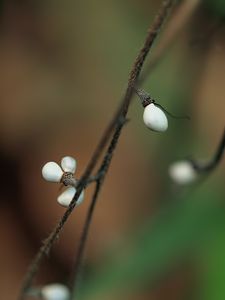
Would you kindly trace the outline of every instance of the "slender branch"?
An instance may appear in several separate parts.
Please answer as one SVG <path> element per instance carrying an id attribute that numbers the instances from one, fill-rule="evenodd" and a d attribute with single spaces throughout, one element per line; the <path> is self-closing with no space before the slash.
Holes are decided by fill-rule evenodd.
<path id="1" fill-rule="evenodd" d="M 78 281 L 78 276 L 80 273 L 81 265 L 84 252 L 89 230 L 93 216 L 93 212 L 95 207 L 98 195 L 100 191 L 101 185 L 101 181 L 99 178 L 96 183 L 96 184 L 93 196 L 90 204 L 85 222 L 82 230 L 82 234 L 80 240 L 75 261 L 72 272 L 71 273 L 71 281 L 69 285 L 72 292 L 71 293 L 71 299 L 74 299 L 76 289 Z"/>
<path id="2" fill-rule="evenodd" d="M 79 246 L 73 270 L 72 271 L 72 276 L 73 280 L 72 285 L 72 292 L 71 299 L 75 299 L 77 283 L 83 258 L 86 243 L 88 236 L 89 230 L 93 216 L 96 203 L 100 191 L 109 167 L 121 133 L 122 128 L 126 121 L 125 121 L 130 99 L 131 101 L 132 94 L 135 90 L 135 84 L 142 67 L 144 61 L 159 31 L 163 22 L 167 15 L 169 9 L 173 4 L 174 1 L 165 1 L 164 5 L 161 9 L 149 31 L 144 46 L 140 52 L 135 62 L 131 72 L 126 93 L 124 100 L 124 110 L 122 111 L 124 119 L 118 124 L 116 128 L 110 144 L 107 151 L 102 163 L 97 173 L 102 176 L 101 180 L 97 181 L 96 188 L 88 210 L 88 211 L 83 229 Z"/>
<path id="3" fill-rule="evenodd" d="M 166 27 L 165 31 L 163 31 L 159 42 L 155 49 L 154 49 L 150 59 L 142 75 L 139 80 L 139 85 L 144 82 L 147 78 L 150 72 L 156 67 L 163 55 L 173 43 L 175 38 L 185 26 L 193 15 L 193 14 L 199 6 L 202 0 L 183 0 L 176 9 L 173 14 L 173 18 L 169 19 Z"/>
<path id="4" fill-rule="evenodd" d="M 199 162 L 192 160 L 191 161 L 196 171 L 200 173 L 204 173 L 213 171 L 219 164 L 223 156 L 225 149 L 225 129 L 224 129 L 222 137 L 218 145 L 214 155 L 210 161 L 204 164 L 200 164 Z"/>
<path id="5" fill-rule="evenodd" d="M 39 270 L 40 264 L 44 256 L 48 254 L 54 243 L 57 239 L 59 234 L 62 229 L 68 218 L 72 212 L 81 193 L 83 185 L 80 185 L 77 189 L 77 191 L 72 202 L 71 203 L 69 207 L 61 218 L 56 226 L 47 238 L 47 239 L 43 241 L 43 244 L 34 258 L 25 276 L 23 284 L 21 290 L 21 292 L 18 299 L 24 299 L 26 293 L 31 286 L 33 280 L 38 270 Z"/>
<path id="6" fill-rule="evenodd" d="M 223 135 L 221 140 L 216 151 L 213 159 L 211 165 L 213 168 L 217 166 L 220 162 L 224 153 L 225 147 L 225 128 L 223 134 Z"/>
<path id="7" fill-rule="evenodd" d="M 107 173 L 108 168 L 109 168 L 112 157 L 120 136 L 120 133 L 123 125 L 121 123 L 120 125 L 116 130 L 111 142 L 108 148 L 107 152 L 99 169 L 97 173 L 101 176 L 96 183 L 96 187 L 89 207 L 82 233 L 78 250 L 76 257 L 75 263 L 71 273 L 72 273 L 72 282 L 71 287 L 72 293 L 71 299 L 75 299 L 78 278 L 80 271 L 80 270 L 82 263 L 85 247 L 87 241 L 89 230 L 93 217 L 94 211 L 98 196 L 103 184 L 104 179 Z"/>
<path id="8" fill-rule="evenodd" d="M 54 229 L 45 241 L 32 262 L 25 277 L 19 297 L 20 300 L 23 300 L 27 291 L 31 286 L 34 278 L 40 266 L 43 257 L 49 252 L 66 222 L 73 210 L 76 204 L 76 202 L 83 189 L 87 183 L 90 175 L 96 165 L 112 134 L 114 127 L 116 127 L 114 135 L 111 144 L 111 153 L 107 153 L 100 168 L 104 171 L 104 177 L 110 164 L 113 152 L 116 148 L 117 142 L 124 124 L 123 120 L 125 119 L 133 93 L 133 86 L 134 88 L 146 57 L 154 41 L 158 34 L 162 24 L 166 17 L 170 8 L 171 8 L 175 1 L 173 0 L 164 0 L 160 10 L 148 32 L 144 45 L 141 49 L 137 57 L 131 70 L 126 91 L 120 106 L 112 120 L 107 127 L 102 136 L 86 168 L 82 177 L 78 184 L 76 193 L 68 208 Z"/>

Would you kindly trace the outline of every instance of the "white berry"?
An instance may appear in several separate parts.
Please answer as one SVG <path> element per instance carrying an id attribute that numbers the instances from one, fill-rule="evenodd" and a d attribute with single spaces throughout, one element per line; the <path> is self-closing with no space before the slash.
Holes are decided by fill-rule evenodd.
<path id="1" fill-rule="evenodd" d="M 72 200 L 76 192 L 76 189 L 73 187 L 68 187 L 62 194 L 58 196 L 57 201 L 59 204 L 65 207 L 68 207 Z M 76 205 L 77 205 L 81 204 L 84 198 L 84 191 L 82 191 L 77 201 L 76 200 Z"/>
<path id="2" fill-rule="evenodd" d="M 60 182 L 61 178 L 62 178 L 63 172 L 59 165 L 57 163 L 53 162 L 49 162 L 45 164 L 42 169 L 42 175 L 45 180 L 52 182 Z"/>
<path id="3" fill-rule="evenodd" d="M 182 185 L 188 184 L 193 182 L 197 177 L 197 173 L 190 161 L 180 161 L 172 164 L 169 168 L 169 174 L 172 180 L 176 183 Z"/>
<path id="4" fill-rule="evenodd" d="M 74 174 L 76 169 L 76 161 L 73 157 L 67 156 L 65 157 L 63 157 L 61 161 L 61 165 L 63 170 L 65 171 L 63 172 L 69 172 Z"/>
<path id="5" fill-rule="evenodd" d="M 70 296 L 70 292 L 68 288 L 64 285 L 55 283 L 56 284 L 50 284 L 45 286 L 41 289 L 41 293 L 42 299 L 47 300 L 69 300 Z"/>
<path id="6" fill-rule="evenodd" d="M 166 116 L 162 109 L 161 109 L 154 104 L 155 103 L 151 103 L 145 107 L 143 116 L 143 120 L 146 126 L 152 130 L 154 131 L 163 132 L 167 130 L 168 126 L 168 121 Z"/>

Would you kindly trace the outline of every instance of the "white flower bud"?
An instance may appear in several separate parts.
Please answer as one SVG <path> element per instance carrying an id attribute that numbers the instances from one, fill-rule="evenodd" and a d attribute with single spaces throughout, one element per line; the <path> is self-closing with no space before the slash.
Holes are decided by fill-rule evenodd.
<path id="1" fill-rule="evenodd" d="M 70 296 L 70 292 L 68 288 L 64 285 L 55 283 L 56 284 L 51 284 L 44 286 L 41 290 L 41 295 L 42 299 L 47 300 L 69 300 Z"/>
<path id="2" fill-rule="evenodd" d="M 65 207 L 68 207 L 72 200 L 76 192 L 76 189 L 73 187 L 68 187 L 62 194 L 58 196 L 57 201 L 59 204 Z M 76 205 L 78 205 L 83 201 L 84 197 L 84 191 L 82 191 L 76 203 Z"/>
<path id="3" fill-rule="evenodd" d="M 42 175 L 45 180 L 52 182 L 60 182 L 61 178 L 62 178 L 63 172 L 59 165 L 57 163 L 53 162 L 49 162 L 45 164 L 42 169 Z"/>
<path id="4" fill-rule="evenodd" d="M 76 169 L 76 161 L 73 157 L 67 156 L 65 157 L 63 157 L 61 161 L 61 165 L 63 170 L 65 171 L 63 172 L 69 172 L 74 174 Z"/>
<path id="5" fill-rule="evenodd" d="M 167 130 L 168 126 L 168 121 L 166 116 L 162 109 L 161 109 L 154 104 L 155 103 L 151 103 L 145 107 L 143 116 L 143 120 L 146 126 L 152 130 L 154 131 L 163 132 Z"/>
<path id="6" fill-rule="evenodd" d="M 180 161 L 172 164 L 169 168 L 169 174 L 172 180 L 176 183 L 182 185 L 188 184 L 193 182 L 197 177 L 197 173 L 194 168 L 190 161 Z"/>

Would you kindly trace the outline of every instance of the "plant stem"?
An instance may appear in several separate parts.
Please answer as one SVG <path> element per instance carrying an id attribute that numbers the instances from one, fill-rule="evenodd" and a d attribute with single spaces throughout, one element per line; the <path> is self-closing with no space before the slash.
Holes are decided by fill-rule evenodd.
<path id="1" fill-rule="evenodd" d="M 170 47 L 172 45 L 175 38 L 182 30 L 189 21 L 199 6 L 200 6 L 201 0 L 183 0 L 176 8 L 173 14 L 173 17 L 169 19 L 167 25 L 166 29 L 162 32 L 160 40 L 158 44 L 153 51 L 149 61 L 146 65 L 145 69 L 138 82 L 140 86 L 148 77 L 149 73 L 153 71 L 153 69 L 157 66 L 161 59 L 163 55 Z"/>
<path id="2" fill-rule="evenodd" d="M 139 52 L 132 67 L 129 77 L 126 91 L 121 103 L 116 113 L 104 132 L 95 150 L 92 155 L 86 168 L 78 184 L 76 193 L 68 208 L 56 226 L 44 242 L 40 249 L 33 260 L 25 276 L 24 280 L 18 299 L 23 300 L 27 292 L 31 286 L 34 278 L 39 270 L 41 262 L 45 255 L 47 255 L 54 243 L 57 239 L 66 222 L 74 209 L 76 204 L 76 202 L 87 183 L 90 175 L 97 163 L 111 136 L 114 129 L 115 128 L 114 134 L 112 138 L 110 146 L 107 152 L 100 168 L 103 171 L 102 180 L 98 189 L 100 190 L 101 185 L 109 167 L 113 153 L 116 147 L 118 139 L 121 133 L 131 100 L 133 93 L 133 89 L 138 79 L 138 77 L 142 69 L 143 64 L 150 49 L 161 28 L 162 25 L 170 9 L 176 0 L 162 0 L 161 8 L 148 32 L 143 46 Z M 80 257 L 82 258 L 83 250 L 82 251 Z"/>
<path id="3" fill-rule="evenodd" d="M 101 165 L 97 173 L 102 175 L 101 180 L 97 181 L 96 188 L 89 207 L 82 233 L 78 250 L 73 270 L 72 272 L 73 278 L 72 290 L 71 299 L 75 299 L 76 293 L 77 282 L 81 266 L 86 243 L 88 236 L 89 230 L 93 216 L 96 203 L 100 191 L 109 167 L 121 133 L 122 128 L 125 123 L 125 119 L 131 98 L 135 90 L 134 88 L 141 70 L 142 66 L 147 55 L 167 15 L 168 11 L 172 6 L 174 1 L 164 1 L 160 10 L 148 32 L 146 40 L 143 47 L 140 52 L 135 62 L 131 71 L 129 80 L 128 81 L 128 85 L 124 99 L 124 108 L 122 112 L 123 121 L 116 125 L 114 134 L 105 156 Z"/>
<path id="4" fill-rule="evenodd" d="M 89 207 L 85 223 L 82 230 L 82 234 L 80 239 L 78 248 L 75 261 L 72 272 L 71 273 L 71 281 L 69 285 L 71 289 L 72 293 L 71 294 L 71 299 L 73 299 L 74 298 L 77 285 L 78 281 L 78 276 L 80 272 L 81 265 L 82 259 L 84 252 L 89 230 L 93 216 L 93 212 L 95 207 L 97 198 L 101 187 L 101 180 L 97 180 L 91 203 Z"/>
<path id="5" fill-rule="evenodd" d="M 204 164 L 201 164 L 194 160 L 191 160 L 192 163 L 197 172 L 202 173 L 208 173 L 213 171 L 219 164 L 223 156 L 225 148 L 225 130 L 224 128 L 223 134 L 216 150 L 214 155 L 210 161 Z"/>

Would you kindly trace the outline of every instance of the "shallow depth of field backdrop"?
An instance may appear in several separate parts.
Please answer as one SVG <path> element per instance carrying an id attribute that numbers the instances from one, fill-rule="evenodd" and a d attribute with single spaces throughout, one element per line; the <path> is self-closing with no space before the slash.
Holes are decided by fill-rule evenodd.
<path id="1" fill-rule="evenodd" d="M 81 295 L 86 299 L 151 299 L 155 300 L 180 299 L 225 300 L 225 217 L 224 160 L 210 177 L 196 190 L 186 189 L 177 191 L 168 176 L 168 167 L 173 161 L 191 156 L 204 160 L 212 156 L 224 130 L 225 102 L 225 6 L 222 1 L 207 1 L 203 2 L 177 36 L 153 71 L 149 75 L 143 86 L 159 103 L 175 114 L 191 116 L 191 121 L 170 119 L 167 133 L 155 133 L 145 127 L 142 120 L 143 109 L 138 98 L 134 97 L 128 116 L 130 120 L 124 129 L 98 202 L 87 245 L 83 280 L 80 284 Z M 112 0 L 100 1 L 85 0 L 69 1 L 1 0 L 0 21 L 0 149 L 1 183 L 0 238 L 0 298 L 7 300 L 15 299 L 29 263 L 48 234 L 65 210 L 57 204 L 56 199 L 59 192 L 59 186 L 45 182 L 41 176 L 41 169 L 44 163 L 50 160 L 58 161 L 65 155 L 74 156 L 78 161 L 77 178 L 81 174 L 106 125 L 111 118 L 121 98 L 132 63 L 145 37 L 147 29 L 158 9 L 160 1 L 131 0 L 127 1 Z M 43 263 L 36 281 L 38 285 L 54 282 L 66 282 L 74 259 L 84 219 L 90 200 L 91 185 L 86 191 L 84 203 L 74 211 L 48 258 Z"/>

